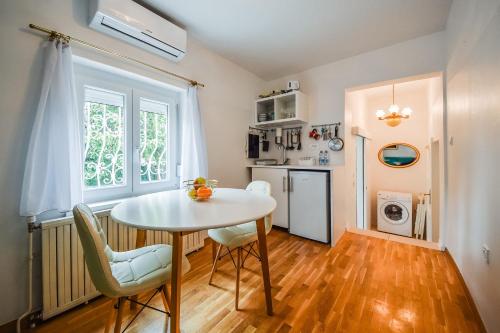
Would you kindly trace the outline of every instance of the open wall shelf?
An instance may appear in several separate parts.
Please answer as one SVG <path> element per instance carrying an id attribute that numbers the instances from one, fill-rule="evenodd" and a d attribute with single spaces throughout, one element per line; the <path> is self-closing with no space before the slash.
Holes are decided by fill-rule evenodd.
<path id="1" fill-rule="evenodd" d="M 260 127 L 269 127 L 293 125 L 303 124 L 307 122 L 307 118 L 308 114 L 307 109 L 307 96 L 299 91 L 293 91 L 285 94 L 273 96 L 266 98 L 260 99 L 256 101 L 255 116 L 255 126 Z"/>

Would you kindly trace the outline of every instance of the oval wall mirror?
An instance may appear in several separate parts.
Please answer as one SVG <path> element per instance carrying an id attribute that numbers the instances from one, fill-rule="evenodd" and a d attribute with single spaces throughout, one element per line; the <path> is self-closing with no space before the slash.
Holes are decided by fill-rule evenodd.
<path id="1" fill-rule="evenodd" d="M 419 151 L 416 147 L 406 143 L 392 143 L 382 147 L 379 151 L 378 157 L 381 163 L 387 166 L 395 168 L 403 168 L 411 166 L 418 162 L 420 155 Z"/>

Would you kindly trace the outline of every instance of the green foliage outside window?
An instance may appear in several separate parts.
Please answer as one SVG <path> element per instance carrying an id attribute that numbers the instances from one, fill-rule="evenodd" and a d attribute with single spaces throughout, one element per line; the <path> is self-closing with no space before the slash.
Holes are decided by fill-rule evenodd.
<path id="1" fill-rule="evenodd" d="M 84 157 L 84 186 L 92 188 L 110 186 L 123 185 L 125 181 L 124 176 L 124 129 L 123 108 L 118 106 L 104 104 L 92 102 L 85 102 L 84 108 L 85 126 L 84 140 L 85 144 Z"/>
<path id="2" fill-rule="evenodd" d="M 140 172 L 141 182 L 147 182 L 165 180 L 167 176 L 167 116 L 164 114 L 149 112 L 141 110 L 140 115 L 140 146 L 141 168 Z"/>

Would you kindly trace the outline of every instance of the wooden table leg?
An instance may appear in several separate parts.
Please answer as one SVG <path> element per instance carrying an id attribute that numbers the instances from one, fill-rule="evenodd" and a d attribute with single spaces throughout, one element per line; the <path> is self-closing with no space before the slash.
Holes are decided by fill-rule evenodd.
<path id="1" fill-rule="evenodd" d="M 137 249 L 138 248 L 144 247 L 146 243 L 146 230 L 141 229 L 137 229 L 136 236 L 136 244 L 135 248 Z M 137 304 L 134 302 L 130 302 L 130 309 L 135 309 L 137 308 Z M 138 296 L 136 295 L 135 295 L 130 298 L 135 301 L 139 300 L 138 299 Z"/>
<path id="2" fill-rule="evenodd" d="M 171 302 L 170 333 L 176 333 L 180 332 L 180 312 L 181 290 L 182 267 L 183 245 L 183 240 L 181 232 L 173 232 L 172 235 L 173 235 L 172 266 L 171 289 Z"/>
<path id="3" fill-rule="evenodd" d="M 270 279 L 268 257 L 267 240 L 265 226 L 265 218 L 261 218 L 256 221 L 257 228 L 258 240 L 259 251 L 261 259 L 261 265 L 263 277 L 264 286 L 266 302 L 267 314 L 271 316 L 273 315 L 273 310 Z"/>

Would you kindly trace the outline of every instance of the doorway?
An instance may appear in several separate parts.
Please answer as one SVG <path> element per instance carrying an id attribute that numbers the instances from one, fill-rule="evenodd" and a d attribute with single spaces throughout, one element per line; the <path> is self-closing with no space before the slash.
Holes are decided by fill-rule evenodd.
<path id="1" fill-rule="evenodd" d="M 442 76 L 440 72 L 417 77 L 407 78 L 360 87 L 346 90 L 346 119 L 351 119 L 351 124 L 346 124 L 346 133 L 351 133 L 352 153 L 347 155 L 346 165 L 351 168 L 354 180 L 352 190 L 348 195 L 353 201 L 352 222 L 348 222 L 349 230 L 353 229 L 388 239 L 396 239 L 412 243 L 433 243 L 421 246 L 438 248 L 439 236 L 440 213 L 442 204 L 442 151 L 444 115 Z M 399 104 L 400 108 L 409 107 L 415 111 L 395 126 L 377 116 L 379 110 L 388 108 L 392 104 Z M 396 147 L 415 147 L 416 162 L 407 166 L 389 165 L 385 160 L 396 163 L 407 157 L 392 156 L 397 151 L 404 151 Z M 399 208 L 409 214 L 403 214 L 401 219 L 391 219 L 391 216 L 380 216 L 379 207 L 385 206 Z M 427 198 L 432 195 L 430 206 L 423 198 Z M 394 96 L 393 83 L 397 92 Z M 391 226 L 379 226 L 384 223 Z M 385 210 L 386 215 L 392 213 Z M 420 230 L 415 236 L 415 230 Z"/>

